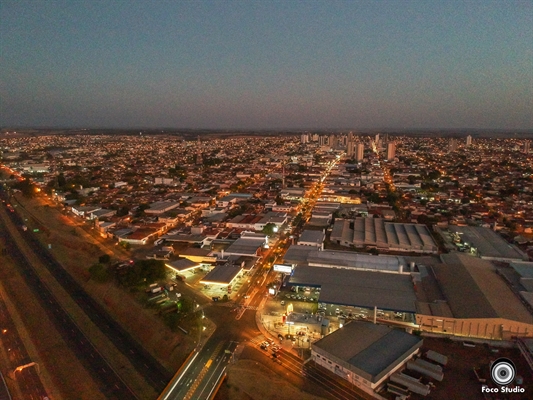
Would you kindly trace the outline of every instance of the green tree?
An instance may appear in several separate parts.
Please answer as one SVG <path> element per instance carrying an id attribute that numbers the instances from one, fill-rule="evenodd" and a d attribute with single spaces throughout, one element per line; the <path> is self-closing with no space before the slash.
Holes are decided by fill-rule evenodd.
<path id="1" fill-rule="evenodd" d="M 274 233 L 274 229 L 276 226 L 276 224 L 272 223 L 267 223 L 264 227 L 262 231 L 264 233 L 269 236 L 272 236 Z"/>
<path id="2" fill-rule="evenodd" d="M 130 287 L 138 286 L 146 282 L 150 283 L 158 281 L 166 278 L 166 268 L 164 262 L 161 260 L 156 260 L 151 259 L 147 260 L 138 260 L 131 266 L 130 266 L 120 278 L 123 285 Z"/>
<path id="3" fill-rule="evenodd" d="M 99 257 L 99 263 L 102 264 L 108 264 L 111 260 L 111 256 L 108 254 L 104 254 Z"/>
<path id="4" fill-rule="evenodd" d="M 106 282 L 110 280 L 111 276 L 107 267 L 100 263 L 96 263 L 89 268 L 90 278 L 95 281 L 101 283 L 102 283 Z"/>

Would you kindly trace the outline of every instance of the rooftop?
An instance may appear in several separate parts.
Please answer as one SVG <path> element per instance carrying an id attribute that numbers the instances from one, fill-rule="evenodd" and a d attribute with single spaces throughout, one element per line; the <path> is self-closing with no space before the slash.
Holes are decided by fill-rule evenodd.
<path id="1" fill-rule="evenodd" d="M 422 346 L 423 340 L 419 337 L 411 335 L 399 329 L 393 329 L 383 325 L 376 325 L 368 322 L 354 321 L 326 336 L 313 344 L 313 350 L 319 349 L 352 366 L 359 375 L 365 377 L 375 383 L 390 370 L 402 362 L 409 355 Z"/>
<path id="2" fill-rule="evenodd" d="M 416 298 L 410 275 L 404 275 L 355 270 L 322 268 L 303 266 L 296 266 L 289 281 L 292 285 L 321 287 L 320 301 L 326 303 L 371 308 L 376 306 L 380 309 L 414 313 L 416 310 L 415 306 Z"/>
<path id="3" fill-rule="evenodd" d="M 208 284 L 218 284 L 229 285 L 237 275 L 241 272 L 242 268 L 240 265 L 228 264 L 224 264 L 216 267 L 205 276 L 201 281 L 201 283 Z"/>
<path id="4" fill-rule="evenodd" d="M 515 246 L 508 243 L 500 236 L 489 228 L 482 227 L 462 226 L 449 226 L 449 230 L 460 234 L 463 241 L 477 248 L 480 257 L 485 258 L 505 260 L 523 260 L 527 256 Z"/>

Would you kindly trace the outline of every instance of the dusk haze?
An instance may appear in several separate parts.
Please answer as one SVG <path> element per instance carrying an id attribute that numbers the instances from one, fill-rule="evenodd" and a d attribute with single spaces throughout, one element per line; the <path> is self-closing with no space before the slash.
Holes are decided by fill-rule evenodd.
<path id="1" fill-rule="evenodd" d="M 533 7 L 531 1 L 231 1 L 3 1 L 0 10 L 0 126 L 77 127 L 155 127 L 233 129 L 301 129 L 306 128 L 401 129 L 419 128 L 533 129 Z"/>

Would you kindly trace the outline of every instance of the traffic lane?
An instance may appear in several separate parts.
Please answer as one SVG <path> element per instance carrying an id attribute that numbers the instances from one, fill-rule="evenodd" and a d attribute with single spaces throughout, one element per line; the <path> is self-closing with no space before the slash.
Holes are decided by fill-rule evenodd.
<path id="1" fill-rule="evenodd" d="M 203 379 L 194 393 L 192 398 L 197 399 L 208 399 L 222 376 L 231 359 L 231 356 L 237 345 L 237 342 L 228 342 L 223 348 L 223 350 L 212 359 L 212 363 Z"/>
<path id="2" fill-rule="evenodd" d="M 221 339 L 211 337 L 202 348 L 194 357 L 194 358 L 178 377 L 176 377 L 177 384 L 162 400 L 173 399 L 181 399 L 185 397 L 191 385 L 199 374 L 200 374 L 205 365 L 208 361 L 219 344 Z"/>
<path id="3" fill-rule="evenodd" d="M 4 300 L 0 296 L 0 324 L 1 334 L 0 339 L 8 355 L 10 362 L 10 366 L 12 370 L 20 366 L 28 364 L 32 362 L 22 341 L 14 323 L 8 311 Z M 31 366 L 15 373 L 18 386 L 24 396 L 28 398 L 41 398 L 47 395 L 43 385 L 37 373 L 35 366 Z"/>

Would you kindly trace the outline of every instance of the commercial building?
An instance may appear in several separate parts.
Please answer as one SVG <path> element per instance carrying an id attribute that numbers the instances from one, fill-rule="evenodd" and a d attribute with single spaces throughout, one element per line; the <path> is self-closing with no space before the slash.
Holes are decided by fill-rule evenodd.
<path id="1" fill-rule="evenodd" d="M 322 231 L 304 230 L 301 234 L 298 240 L 298 245 L 317 247 L 323 250 L 323 243 L 325 239 L 325 233 Z"/>
<path id="2" fill-rule="evenodd" d="M 510 340 L 514 337 L 533 337 L 533 316 L 521 300 L 510 288 L 491 262 L 460 253 L 441 254 L 442 263 L 432 264 L 430 269 L 418 264 L 421 280 L 417 284 L 417 301 L 416 322 L 423 331 L 461 336 L 501 340 Z"/>
<path id="3" fill-rule="evenodd" d="M 160 201 L 152 203 L 151 203 L 149 208 L 143 211 L 147 214 L 153 214 L 155 215 L 162 214 L 168 211 L 178 207 L 180 203 L 179 202 L 165 201 Z"/>
<path id="4" fill-rule="evenodd" d="M 350 323 L 312 344 L 312 358 L 316 363 L 329 370 L 373 396 L 382 387 L 389 376 L 403 367 L 408 360 L 418 353 L 423 341 L 420 337 L 414 336 L 398 329 L 393 329 L 383 325 L 377 325 L 366 322 L 355 321 Z"/>
<path id="5" fill-rule="evenodd" d="M 361 248 L 376 248 L 383 251 L 395 251 L 425 253 L 438 253 L 438 247 L 434 241 L 427 227 L 422 224 L 412 224 L 385 222 L 385 220 L 380 218 L 370 218 L 358 217 L 353 220 L 345 219 L 336 219 L 330 238 L 332 242 L 335 242 L 343 246 Z"/>
<path id="6" fill-rule="evenodd" d="M 500 235 L 488 228 L 483 227 L 461 226 L 450 225 L 448 229 L 454 235 L 458 238 L 460 243 L 468 247 L 473 254 L 483 259 L 490 260 L 508 262 L 518 261 L 522 260 L 527 261 L 528 259 L 527 255 L 514 245 L 507 242 Z"/>

